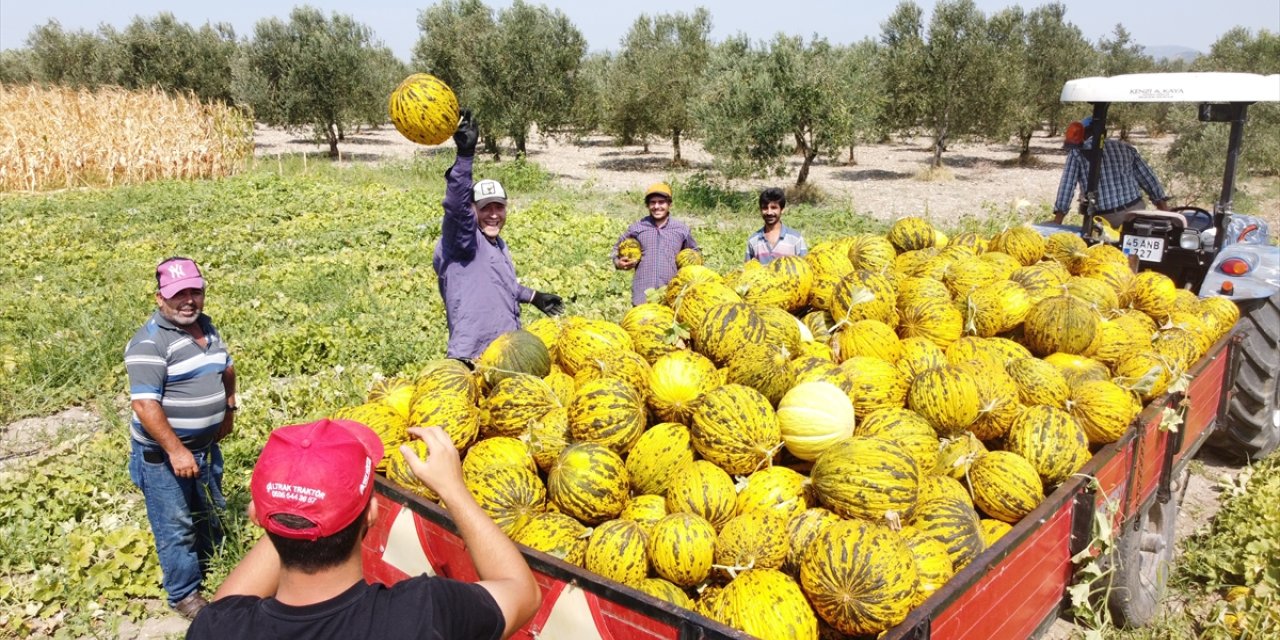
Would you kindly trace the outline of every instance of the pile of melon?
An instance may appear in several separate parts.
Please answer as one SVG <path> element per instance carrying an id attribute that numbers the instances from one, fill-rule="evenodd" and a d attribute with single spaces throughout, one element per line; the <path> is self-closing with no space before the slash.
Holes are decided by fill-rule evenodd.
<path id="1" fill-rule="evenodd" d="M 1044 238 L 1029 227 L 1011 228 L 989 239 L 966 233 L 949 239 L 919 218 L 905 218 L 883 236 L 863 235 L 820 243 L 806 256 L 750 263 L 723 275 L 701 264 L 685 264 L 655 302 L 634 307 L 622 319 L 543 318 L 494 342 L 471 371 L 456 361 L 433 362 L 419 378 L 386 380 L 371 391 L 368 403 L 340 411 L 375 428 L 390 447 L 403 443 L 408 425 L 442 426 L 464 453 L 464 476 L 479 503 L 515 541 L 763 638 L 817 638 L 820 632 L 868 636 L 893 626 L 1037 506 L 1047 493 L 1079 470 L 1097 447 L 1120 438 L 1146 402 L 1166 392 L 1238 320 L 1238 308 L 1227 298 L 1198 299 L 1158 273 L 1132 273 L 1122 252 L 1063 233 Z M 395 454 L 383 468 L 389 479 L 433 499 Z"/>

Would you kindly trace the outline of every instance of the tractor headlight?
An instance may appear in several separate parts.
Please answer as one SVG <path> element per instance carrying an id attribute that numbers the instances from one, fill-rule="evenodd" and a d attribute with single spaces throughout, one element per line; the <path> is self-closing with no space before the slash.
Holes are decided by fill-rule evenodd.
<path id="1" fill-rule="evenodd" d="M 1180 237 L 1179 244 L 1182 249 L 1194 251 L 1201 249 L 1201 238 L 1199 232 L 1192 230 L 1184 230 Z"/>

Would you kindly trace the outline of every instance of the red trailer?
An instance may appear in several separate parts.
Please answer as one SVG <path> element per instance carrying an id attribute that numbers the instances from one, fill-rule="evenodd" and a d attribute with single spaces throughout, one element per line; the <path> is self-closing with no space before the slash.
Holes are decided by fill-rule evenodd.
<path id="1" fill-rule="evenodd" d="M 1068 603 L 1064 598 L 1073 576 L 1072 557 L 1091 545 L 1095 517 L 1109 518 L 1118 536 L 1105 561 L 1113 565 L 1110 605 L 1117 622 L 1137 625 L 1148 619 L 1158 602 L 1173 549 L 1173 534 L 1187 466 L 1225 409 L 1236 333 L 1218 342 L 1191 370 L 1192 379 L 1185 392 L 1168 394 L 1149 404 L 1122 439 L 1099 450 L 1077 476 L 1060 486 L 1035 510 L 887 634 L 886 639 L 976 640 L 1035 637 L 1047 630 Z M 661 639 L 672 640 L 748 638 L 746 634 L 530 548 L 521 547 L 544 593 L 543 607 L 517 638 L 583 640 Z M 364 541 L 365 578 L 390 584 L 423 573 L 474 581 L 477 574 L 445 510 L 379 477 L 376 496 L 383 516 Z M 1186 402 L 1185 419 L 1176 429 L 1161 428 L 1165 410 Z"/>

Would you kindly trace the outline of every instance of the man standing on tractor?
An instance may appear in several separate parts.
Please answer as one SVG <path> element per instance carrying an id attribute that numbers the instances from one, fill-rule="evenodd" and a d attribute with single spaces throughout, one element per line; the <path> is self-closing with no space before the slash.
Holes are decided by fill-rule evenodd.
<path id="1" fill-rule="evenodd" d="M 507 218 L 507 195 L 499 181 L 488 179 L 472 183 L 472 166 L 478 135 L 478 127 L 469 110 L 463 110 L 460 124 L 454 135 L 457 152 L 456 162 L 446 173 L 446 190 L 443 202 L 444 213 L 440 239 L 434 250 L 433 265 L 438 277 L 438 286 L 444 303 L 449 334 L 447 356 L 468 361 L 479 356 L 490 343 L 501 334 L 520 328 L 520 303 L 530 303 L 547 315 L 558 315 L 564 310 L 561 298 L 554 294 L 534 291 L 517 282 L 514 264 L 505 242 L 500 236 Z"/>
<path id="2" fill-rule="evenodd" d="M 1142 192 L 1146 193 L 1156 207 L 1161 210 L 1168 210 L 1168 198 L 1155 174 L 1133 146 L 1123 141 L 1107 139 L 1101 150 L 1101 166 L 1096 214 L 1102 216 L 1112 227 L 1119 227 L 1130 212 L 1144 209 Z M 1087 134 L 1092 119 L 1087 118 L 1083 121 L 1072 122 L 1067 129 L 1063 146 L 1069 149 L 1054 205 L 1053 223 L 1062 223 L 1078 185 L 1083 197 L 1089 172 L 1089 161 L 1086 153 L 1096 138 Z"/>

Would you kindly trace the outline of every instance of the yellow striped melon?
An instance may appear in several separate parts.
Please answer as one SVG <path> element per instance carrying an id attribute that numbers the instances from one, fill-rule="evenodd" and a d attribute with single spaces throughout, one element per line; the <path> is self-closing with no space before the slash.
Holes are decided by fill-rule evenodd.
<path id="1" fill-rule="evenodd" d="M 645 534 L 637 523 L 628 520 L 614 519 L 602 523 L 595 527 L 589 538 L 585 556 L 586 568 L 608 579 L 631 586 L 637 586 L 648 575 L 649 564 L 645 546 Z"/>
<path id="2" fill-rule="evenodd" d="M 678 423 L 659 423 L 644 432 L 630 450 L 626 458 L 626 466 L 633 488 L 640 493 L 665 495 L 672 471 L 694 460 L 694 451 L 690 434 L 688 428 Z"/>
<path id="3" fill-rule="evenodd" d="M 775 466 L 752 473 L 738 492 L 735 505 L 735 514 L 740 516 L 749 512 L 763 512 L 781 515 L 787 520 L 805 511 L 810 505 L 811 500 L 808 477 L 787 467 Z"/>
<path id="4" fill-rule="evenodd" d="M 992 451 L 980 457 L 971 465 L 967 477 L 975 505 L 985 513 L 995 518 L 1012 524 L 1017 522 L 1042 502 L 1044 498 L 1043 487 L 1036 468 L 1032 463 L 1015 453 L 1008 451 Z"/>
<path id="5" fill-rule="evenodd" d="M 1033 306 L 1024 320 L 1024 333 L 1025 343 L 1035 355 L 1044 356 L 1056 352 L 1084 354 L 1093 341 L 1099 320 L 1098 313 L 1087 303 L 1071 295 L 1061 295 L 1042 300 Z"/>
<path id="6" fill-rule="evenodd" d="M 871 521 L 892 520 L 909 516 L 916 502 L 920 472 L 917 463 L 908 451 L 896 443 L 880 438 L 853 436 L 828 449 L 815 462 L 810 473 L 814 493 L 823 505 L 843 516 L 860 518 Z"/>
<path id="7" fill-rule="evenodd" d="M 1137 415 L 1141 407 L 1133 393 L 1108 380 L 1086 381 L 1074 387 L 1066 404 L 1067 411 L 1078 420 L 1090 444 L 1104 444 L 1117 441 L 1124 433 Z"/>
<path id="8" fill-rule="evenodd" d="M 685 346 L 680 336 L 682 330 L 677 324 L 674 312 L 668 307 L 653 303 L 645 303 L 634 307 L 625 314 L 620 325 L 631 337 L 635 351 L 650 364 L 660 356 Z"/>
<path id="9" fill-rule="evenodd" d="M 391 94 L 388 101 L 388 113 L 395 128 L 408 139 L 418 144 L 437 145 L 447 141 L 457 129 L 460 113 L 457 97 L 449 86 L 435 76 L 424 73 L 414 73 L 403 80 Z"/>
<path id="10" fill-rule="evenodd" d="M 1063 409 L 1041 405 L 1028 406 L 1011 427 L 1006 439 L 1006 449 L 1023 457 L 1034 466 L 1045 486 L 1055 486 L 1069 478 L 1088 458 L 1087 438 L 1076 419 Z"/>
<path id="11" fill-rule="evenodd" d="M 905 449 L 915 460 L 919 469 L 926 470 L 934 468 L 938 460 L 939 442 L 934 429 L 926 419 L 908 409 L 898 407 L 881 409 L 871 412 L 856 425 L 853 435 L 879 438 L 891 441 Z"/>
<path id="12" fill-rule="evenodd" d="M 580 385 L 573 401 L 568 408 L 568 416 L 571 435 L 578 441 L 599 443 L 609 447 L 620 454 L 625 454 L 642 434 L 645 427 L 644 401 L 629 384 L 613 378 L 600 378 Z"/>
<path id="13" fill-rule="evenodd" d="M 617 516 L 625 506 L 630 490 L 629 476 L 621 458 L 608 447 L 594 443 L 576 443 L 566 448 L 548 473 L 547 484 L 548 497 L 556 506 L 558 510 L 588 524 L 596 524 Z"/>
<path id="14" fill-rule="evenodd" d="M 819 636 L 817 618 L 799 586 L 792 577 L 774 569 L 760 568 L 743 572 L 723 589 L 718 598 L 717 620 L 763 640 L 817 640 Z"/>
<path id="15" fill-rule="evenodd" d="M 934 246 L 936 242 L 935 228 L 927 221 L 918 217 L 905 217 L 897 220 L 891 225 L 886 238 L 900 253 L 910 251 L 923 249 Z"/>
<path id="16" fill-rule="evenodd" d="M 697 460 L 673 471 L 671 479 L 668 484 L 666 495 L 668 513 L 687 512 L 702 516 L 717 529 L 733 517 L 736 504 L 736 488 L 732 479 L 724 470 L 712 463 L 705 460 Z"/>
<path id="17" fill-rule="evenodd" d="M 705 394 L 694 410 L 691 433 L 695 450 L 704 458 L 733 474 L 748 474 L 769 465 L 773 456 L 782 445 L 782 437 L 775 413 L 768 400 L 755 389 L 735 384 L 726 384 Z"/>
<path id="18" fill-rule="evenodd" d="M 800 568 L 801 585 L 818 615 L 839 632 L 852 635 L 874 635 L 900 623 L 910 610 L 919 582 L 913 555 L 902 538 L 888 527 L 858 520 L 845 520 L 826 527 L 805 549 Z"/>
<path id="19" fill-rule="evenodd" d="M 545 511 L 546 489 L 539 477 L 526 467 L 509 465 L 485 468 L 465 477 L 466 486 L 478 504 L 501 529 L 508 534 L 528 515 Z"/>
<path id="20" fill-rule="evenodd" d="M 693 587 L 707 580 L 713 563 L 717 533 L 712 524 L 701 516 L 688 512 L 674 512 L 656 522 L 647 540 L 646 549 L 655 574 L 681 587 Z"/>
<path id="21" fill-rule="evenodd" d="M 957 572 L 964 568 L 985 549 L 985 543 L 981 535 L 979 515 L 967 501 L 948 496 L 936 496 L 918 504 L 914 514 L 907 524 L 919 530 L 923 535 L 941 542 L 945 546 Z"/>
<path id="22" fill-rule="evenodd" d="M 912 601 L 913 608 L 920 605 L 954 575 L 954 567 L 946 546 L 941 542 L 925 535 L 918 529 L 909 526 L 901 528 L 900 535 L 911 552 L 916 564 L 919 585 Z"/>
<path id="23" fill-rule="evenodd" d="M 750 511 L 735 516 L 723 525 L 718 534 L 715 549 L 715 564 L 736 569 L 757 568 L 779 568 L 785 559 L 788 549 L 787 525 L 789 518 L 785 514 L 766 511 Z"/>
<path id="24" fill-rule="evenodd" d="M 836 356 L 841 361 L 857 356 L 866 356 L 879 358 L 894 365 L 900 357 L 902 351 L 900 341 L 893 328 L 878 320 L 865 319 L 853 322 L 841 328 L 833 337 Z"/>
<path id="25" fill-rule="evenodd" d="M 930 422 L 941 436 L 948 436 L 961 432 L 976 420 L 981 409 L 978 382 L 972 374 L 956 366 L 947 365 L 925 371 L 913 380 L 907 395 L 907 406 Z"/>
<path id="26" fill-rule="evenodd" d="M 695 606 L 694 602 L 683 589 L 667 580 L 660 578 L 645 578 L 635 588 L 651 596 L 683 608 L 693 610 Z M 690 249 L 684 249 L 681 253 L 688 251 L 695 253 Z"/>
<path id="27" fill-rule="evenodd" d="M 571 564 L 583 566 L 590 530 L 574 518 L 561 513 L 551 512 L 529 514 L 524 520 L 510 535 L 512 540 L 553 556 Z"/>
<path id="28" fill-rule="evenodd" d="M 904 338 L 919 337 L 928 339 L 941 348 L 945 349 L 952 343 L 961 338 L 964 328 L 964 318 L 960 311 L 948 300 L 933 298 L 923 298 L 901 308 L 899 322 L 897 330 L 900 337 Z"/>

